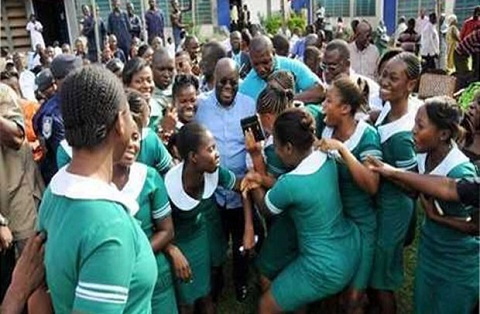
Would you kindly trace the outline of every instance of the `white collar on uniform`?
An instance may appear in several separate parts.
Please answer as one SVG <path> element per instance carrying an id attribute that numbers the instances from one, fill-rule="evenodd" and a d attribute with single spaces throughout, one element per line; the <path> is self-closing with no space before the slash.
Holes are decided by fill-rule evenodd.
<path id="1" fill-rule="evenodd" d="M 122 195 L 115 185 L 106 183 L 99 180 L 70 173 L 66 171 L 67 165 L 59 170 L 50 183 L 50 188 L 53 194 L 79 200 L 102 200 L 115 202 L 122 205 L 131 213 L 138 212 L 138 205 L 136 200 Z"/>
<path id="2" fill-rule="evenodd" d="M 465 162 L 469 162 L 469 158 L 462 153 L 455 143 L 452 148 L 447 155 L 429 174 L 432 175 L 436 175 L 447 176 L 451 170 L 452 170 L 457 166 Z M 427 153 L 422 154 L 418 154 L 417 157 L 419 173 L 424 174 L 426 170 L 426 163 Z"/>
<path id="3" fill-rule="evenodd" d="M 182 162 L 169 170 L 165 176 L 165 184 L 168 195 L 172 203 L 179 209 L 185 211 L 189 211 L 195 208 L 200 202 L 200 201 L 193 198 L 186 193 L 183 187 L 182 177 L 184 162 Z M 215 191 L 218 185 L 219 175 L 219 171 L 218 169 L 213 173 L 204 173 L 204 189 L 202 199 L 207 199 L 211 197 Z"/>
<path id="4" fill-rule="evenodd" d="M 68 143 L 66 140 L 67 139 L 63 139 L 60 143 L 61 146 L 69 157 L 72 158 L 73 154 L 72 148 Z"/>
<path id="5" fill-rule="evenodd" d="M 143 189 L 147 176 L 147 166 L 138 162 L 136 162 L 131 165 L 128 180 L 123 188 L 120 192 L 121 194 L 133 199 L 137 200 L 140 194 Z M 137 212 L 131 212 L 133 217 Z"/>
<path id="6" fill-rule="evenodd" d="M 358 145 L 365 131 L 368 127 L 368 125 L 365 121 L 361 120 L 359 120 L 356 127 L 354 132 L 350 137 L 349 139 L 344 142 L 344 144 L 348 149 L 350 151 L 354 150 Z M 326 126 L 328 127 L 325 127 L 322 133 L 322 138 L 332 138 L 334 130 L 333 128 Z"/>
<path id="7" fill-rule="evenodd" d="M 269 135 L 265 141 L 264 146 L 265 149 L 267 147 L 274 144 L 273 137 L 272 135 Z"/>
<path id="8" fill-rule="evenodd" d="M 378 128 L 378 132 L 380 136 L 381 143 L 383 143 L 389 139 L 392 136 L 400 132 L 408 131 L 412 131 L 415 123 L 415 117 L 418 107 L 416 103 L 409 100 L 408 107 L 408 111 L 405 115 L 398 119 L 392 122 L 382 125 L 380 124 L 384 121 L 391 109 L 391 106 L 389 102 L 385 104 L 375 124 Z"/>
<path id="9" fill-rule="evenodd" d="M 313 151 L 312 153 L 300 162 L 300 163 L 295 169 L 288 173 L 288 175 L 309 175 L 314 173 L 320 169 L 323 165 L 327 159 L 327 155 L 319 151 Z"/>

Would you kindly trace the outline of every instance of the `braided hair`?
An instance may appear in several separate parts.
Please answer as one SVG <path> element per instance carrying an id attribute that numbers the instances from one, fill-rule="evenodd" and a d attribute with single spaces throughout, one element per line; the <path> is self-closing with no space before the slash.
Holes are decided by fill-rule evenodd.
<path id="1" fill-rule="evenodd" d="M 121 84 L 115 75 L 109 71 L 98 66 L 93 65 L 78 69 L 67 76 L 62 86 L 60 93 L 60 100 L 65 130 L 65 137 L 70 146 L 77 148 L 87 148 L 95 146 L 103 142 L 114 125 L 118 114 L 127 102 L 123 88 Z"/>
<path id="2" fill-rule="evenodd" d="M 175 98 L 178 97 L 179 92 L 185 88 L 191 86 L 193 86 L 197 92 L 198 94 L 199 87 L 199 83 L 198 79 L 194 76 L 189 74 L 179 74 L 175 76 L 175 78 L 172 89 L 172 95 L 173 99 L 177 99 Z"/>
<path id="3" fill-rule="evenodd" d="M 461 140 L 464 134 L 464 130 L 461 126 L 461 122 L 463 117 L 461 109 L 453 98 L 446 96 L 437 96 L 425 100 L 425 104 L 424 104 L 428 118 L 438 129 L 443 130 L 449 130 L 451 133 L 450 138 L 446 140 L 448 141 L 452 140 L 457 141 Z"/>
<path id="4" fill-rule="evenodd" d="M 289 89 L 293 91 L 295 87 L 295 78 L 292 72 L 283 70 L 278 70 L 280 71 L 276 71 L 269 75 L 267 79 L 268 85 L 275 86 L 285 90 Z"/>
<path id="5" fill-rule="evenodd" d="M 257 99 L 256 107 L 257 113 L 262 114 L 271 113 L 275 114 L 279 114 L 289 108 L 293 106 L 293 93 L 291 89 L 286 89 L 286 90 L 267 85 L 262 91 Z"/>
<path id="6" fill-rule="evenodd" d="M 406 74 L 409 80 L 415 80 L 419 79 L 422 70 L 421 67 L 421 63 L 418 57 L 414 54 L 410 52 L 401 52 L 392 58 L 391 61 L 399 61 L 403 62 L 406 66 Z"/>
<path id="7" fill-rule="evenodd" d="M 298 150 L 304 152 L 311 148 L 316 138 L 315 133 L 315 122 L 312 116 L 306 111 L 299 108 L 293 108 L 285 111 L 276 118 L 274 125 L 274 133 L 275 139 L 283 145 L 290 143 Z"/>

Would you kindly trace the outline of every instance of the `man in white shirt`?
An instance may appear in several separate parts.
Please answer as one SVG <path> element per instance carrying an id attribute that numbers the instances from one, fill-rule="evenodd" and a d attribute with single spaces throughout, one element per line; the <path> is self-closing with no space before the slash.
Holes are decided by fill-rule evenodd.
<path id="1" fill-rule="evenodd" d="M 419 15 L 416 20 L 415 27 L 415 31 L 419 34 L 421 34 L 425 26 L 429 23 L 429 19 L 425 14 L 425 9 L 422 8 L 420 11 Z"/>
<path id="2" fill-rule="evenodd" d="M 42 44 L 42 47 L 45 47 L 45 44 L 42 33 L 43 32 L 43 28 L 42 24 L 38 21 L 36 20 L 36 16 L 33 14 L 30 15 L 30 20 L 27 24 L 26 26 L 26 30 L 30 33 L 32 49 L 34 52 L 38 44 Z"/>
<path id="3" fill-rule="evenodd" d="M 361 21 L 356 29 L 355 37 L 355 41 L 349 44 L 350 56 L 350 60 L 351 66 L 356 73 L 367 77 L 373 80 L 375 79 L 375 73 L 377 62 L 379 57 L 379 53 L 377 47 L 371 43 L 372 35 L 372 29 L 370 24 L 366 21 Z"/>
<path id="4" fill-rule="evenodd" d="M 351 80 L 358 84 L 359 80 L 365 82 L 368 86 L 369 91 L 368 100 L 369 104 L 368 105 L 369 109 L 378 110 L 382 108 L 382 103 L 379 99 L 379 85 L 373 80 L 363 75 L 359 74 L 351 68 L 351 56 L 348 44 L 344 40 L 336 39 L 327 44 L 322 61 L 321 67 L 323 74 L 322 81 L 328 86 L 336 79 L 347 76 L 351 78 Z"/>
<path id="5" fill-rule="evenodd" d="M 436 69 L 435 60 L 439 54 L 439 37 L 438 32 L 435 26 L 437 19 L 435 12 L 429 15 L 429 21 L 423 29 L 421 35 L 420 50 L 420 54 L 423 60 L 423 70 Z"/>
<path id="6" fill-rule="evenodd" d="M 19 84 L 21 93 L 23 97 L 31 101 L 37 102 L 35 95 L 36 86 L 35 81 L 35 74 L 26 68 L 26 58 L 23 52 L 15 52 L 13 56 L 13 60 L 18 73 L 19 73 Z"/>

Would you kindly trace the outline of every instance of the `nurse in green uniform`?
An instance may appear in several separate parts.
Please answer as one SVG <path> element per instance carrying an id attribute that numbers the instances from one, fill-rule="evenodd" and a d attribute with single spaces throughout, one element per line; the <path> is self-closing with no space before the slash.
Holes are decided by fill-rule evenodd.
<path id="1" fill-rule="evenodd" d="M 157 274 L 155 259 L 147 237 L 131 214 L 138 209 L 138 204 L 132 199 L 124 197 L 111 182 L 114 163 L 120 160 L 131 137 L 133 122 L 121 84 L 115 76 L 107 70 L 93 66 L 82 68 L 71 74 L 65 79 L 60 94 L 66 139 L 73 148 L 73 158 L 69 165 L 61 169 L 53 178 L 43 198 L 39 213 L 39 229 L 47 234 L 45 254 L 46 279 L 55 313 L 151 313 L 151 300 Z"/>
<path id="2" fill-rule="evenodd" d="M 422 226 L 415 278 L 414 309 L 416 313 L 434 314 L 453 313 L 464 314 L 471 313 L 478 300 L 479 278 L 479 235 L 472 235 L 460 230 L 456 230 L 438 223 L 427 215 Z M 457 179 L 478 176 L 477 170 L 467 157 L 462 153 L 454 142 L 461 133 L 460 129 L 461 111 L 453 99 L 446 97 L 439 97 L 426 100 L 425 105 L 418 110 L 413 134 L 418 161 L 418 169 L 421 174 L 430 174 L 444 176 Z M 472 207 L 464 206 L 458 202 L 448 202 L 430 199 L 426 195 L 424 206 L 435 208 L 444 216 L 466 221 L 471 220 L 478 210 Z"/>
<path id="3" fill-rule="evenodd" d="M 192 121 L 181 128 L 177 136 L 177 145 L 179 153 L 183 161 L 168 172 L 165 178 L 165 184 L 172 208 L 172 214 L 175 231 L 175 238 L 168 247 L 166 251 L 171 260 L 175 270 L 177 295 L 181 313 L 194 313 L 195 305 L 199 306 L 204 313 L 214 313 L 214 306 L 210 296 L 210 272 L 212 264 L 205 212 L 209 210 L 204 209 L 213 205 L 210 199 L 218 186 L 228 189 L 239 189 L 240 185 L 232 171 L 219 167 L 219 156 L 212 134 L 201 125 Z"/>
<path id="4" fill-rule="evenodd" d="M 415 170 L 417 165 L 412 136 L 412 132 L 416 112 L 418 108 L 417 103 L 411 100 L 410 95 L 416 87 L 421 70 L 419 59 L 411 53 L 403 52 L 388 61 L 384 68 L 380 78 L 380 97 L 386 102 L 375 123 L 380 139 L 384 161 L 406 170 Z M 370 282 L 370 286 L 374 291 L 373 297 L 380 308 L 380 313 L 396 313 L 396 308 L 394 292 L 402 286 L 404 274 L 403 263 L 403 251 L 406 235 L 414 212 L 415 200 L 411 197 L 400 187 L 388 181 L 382 181 L 377 196 L 377 237 L 375 248 L 374 260 Z"/>
<path id="5" fill-rule="evenodd" d="M 146 165 L 155 168 L 162 176 L 172 167 L 172 158 L 166 148 L 160 140 L 156 133 L 146 126 L 148 124 L 149 108 L 148 104 L 143 96 L 138 91 L 131 89 L 127 89 L 127 98 L 131 112 L 141 116 L 142 122 L 141 142 L 139 154 L 137 158 L 137 161 Z M 72 151 L 66 140 L 62 140 L 57 150 L 57 164 L 60 169 L 71 161 Z"/>
<path id="6" fill-rule="evenodd" d="M 199 84 L 198 80 L 195 76 L 186 74 L 179 74 L 175 77 L 172 89 L 173 105 L 173 111 L 167 112 L 162 120 L 159 132 L 164 143 L 167 143 L 168 148 L 174 159 L 179 160 L 181 159 L 176 148 L 176 133 L 178 133 L 182 126 L 193 121 L 194 119 L 197 108 L 197 98 L 199 91 Z"/>
<path id="7" fill-rule="evenodd" d="M 293 92 L 289 89 L 283 89 L 279 84 L 273 85 L 269 85 L 261 92 L 257 100 L 257 110 L 263 129 L 267 136 L 263 149 L 261 143 L 256 143 L 252 133 L 248 131 L 246 133 L 246 147 L 249 154 L 247 158 L 247 165 L 252 164 L 249 168 L 254 169 L 258 176 L 257 180 L 264 188 L 268 189 L 272 187 L 279 176 L 287 172 L 288 168 L 281 161 L 275 151 L 273 143 L 273 127 L 276 117 L 289 108 L 293 107 Z M 271 282 L 278 274 L 283 269 L 298 255 L 298 249 L 295 228 L 292 219 L 285 213 L 269 218 L 269 225 L 268 234 L 262 245 L 255 262 L 260 274 L 260 282 L 262 291 L 267 291 Z"/>
<path id="8" fill-rule="evenodd" d="M 163 113 L 159 111 L 157 112 L 159 105 L 154 103 L 155 101 L 152 97 L 154 88 L 153 73 L 151 67 L 145 59 L 138 57 L 130 59 L 126 64 L 122 72 L 122 80 L 125 87 L 134 89 L 141 93 L 145 98 L 150 107 L 149 115 L 148 126 L 155 134 L 158 131 Z"/>
<path id="9" fill-rule="evenodd" d="M 140 116 L 132 112 L 134 119 L 137 124 L 129 144 L 121 160 L 114 165 L 112 182 L 120 189 L 122 194 L 131 198 L 136 199 L 139 205 L 139 209 L 136 213 L 132 212 L 135 218 L 140 221 L 142 229 L 150 241 L 152 249 L 155 255 L 157 264 L 158 276 L 156 282 L 151 304 L 153 314 L 173 314 L 177 313 L 177 307 L 170 263 L 166 258 L 163 251 L 173 237 L 173 225 L 171 217 L 171 209 L 163 180 L 154 168 L 146 166 L 145 164 L 134 162 L 140 149 L 140 130 L 143 124 Z"/>
<path id="10" fill-rule="evenodd" d="M 337 160 L 340 189 L 345 217 L 353 221 L 359 228 L 362 236 L 361 258 L 357 271 L 349 288 L 344 295 L 346 308 L 346 313 L 360 313 L 365 304 L 364 292 L 367 287 L 373 262 L 376 234 L 376 214 L 373 196 L 377 192 L 379 184 L 379 176 L 367 167 L 367 156 L 373 156 L 381 160 L 382 154 L 379 137 L 376 129 L 361 120 L 356 120 L 355 115 L 358 109 L 364 104 L 366 100 L 357 84 L 349 78 L 340 78 L 332 83 L 332 86 L 328 89 L 326 99 L 323 104 L 327 127 L 323 131 L 319 146 L 322 151 L 333 154 Z"/>
<path id="11" fill-rule="evenodd" d="M 129 88 L 127 91 L 127 99 L 132 113 L 140 116 L 142 122 L 140 151 L 137 158 L 137 161 L 146 165 L 154 168 L 163 176 L 173 165 L 172 157 L 165 146 L 155 132 L 151 128 L 147 127 L 149 118 L 149 114 L 150 108 L 144 97 L 138 92 Z"/>
<path id="12" fill-rule="evenodd" d="M 274 143 L 276 152 L 282 161 L 291 171 L 281 176 L 272 188 L 265 195 L 265 191 L 248 173 L 244 180 L 244 198 L 246 191 L 251 190 L 256 203 L 262 211 L 274 214 L 285 212 L 291 217 L 296 228 L 299 251 L 298 255 L 273 281 L 270 289 L 262 295 L 258 312 L 262 314 L 297 310 L 308 304 L 339 292 L 347 286 L 355 273 L 360 257 L 360 235 L 357 227 L 343 216 L 335 161 L 322 152 L 312 150 L 316 137 L 313 117 L 301 109 L 289 109 L 277 117 L 274 126 Z"/>
<path id="13" fill-rule="evenodd" d="M 425 105 L 419 109 L 413 131 L 419 171 L 423 175 L 414 175 L 372 159 L 373 169 L 389 179 L 420 191 L 429 191 L 450 201 L 434 198 L 426 194 L 421 196 L 426 218 L 422 225 L 415 278 L 414 308 L 416 313 L 473 313 L 473 309 L 478 300 L 479 278 L 479 258 L 478 254 L 479 240 L 478 222 L 479 218 L 478 207 L 466 206 L 458 202 L 461 191 L 457 189 L 461 184 L 442 184 L 441 176 L 458 180 L 462 183 L 467 179 L 478 178 L 478 172 L 469 160 L 459 149 L 454 141 L 460 133 L 459 125 L 460 113 L 453 100 L 445 97 L 427 99 Z M 452 189 L 454 193 L 444 193 Z"/>

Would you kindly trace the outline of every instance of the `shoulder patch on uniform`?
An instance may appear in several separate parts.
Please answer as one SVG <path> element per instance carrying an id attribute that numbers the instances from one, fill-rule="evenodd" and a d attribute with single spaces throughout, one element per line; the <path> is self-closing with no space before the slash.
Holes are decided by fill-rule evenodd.
<path id="1" fill-rule="evenodd" d="M 53 122 L 53 118 L 49 116 L 44 116 L 42 119 L 42 135 L 45 139 L 49 139 L 52 134 Z"/>

